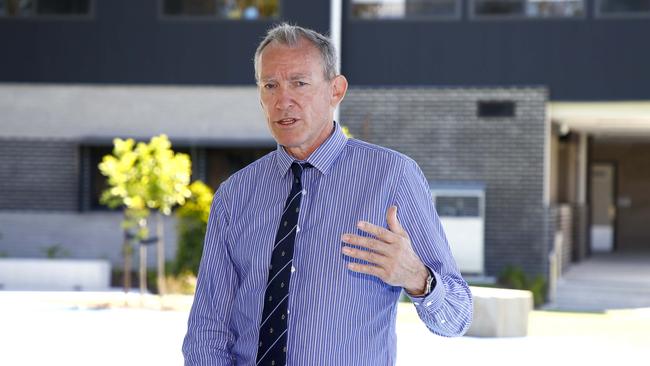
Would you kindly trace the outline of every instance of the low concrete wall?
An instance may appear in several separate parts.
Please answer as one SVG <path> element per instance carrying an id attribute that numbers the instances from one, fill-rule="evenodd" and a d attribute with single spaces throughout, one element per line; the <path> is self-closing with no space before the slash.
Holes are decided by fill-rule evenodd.
<path id="1" fill-rule="evenodd" d="M 474 310 L 473 322 L 466 335 L 478 337 L 522 337 L 527 335 L 529 313 L 533 308 L 533 296 L 531 291 L 479 287 L 470 287 L 473 296 Z"/>
<path id="2" fill-rule="evenodd" d="M 123 263 L 122 247 L 123 243 L 123 232 L 121 225 L 123 217 L 121 212 L 85 212 L 41 211 L 6 211 L 0 210 L 0 257 L 13 258 L 45 258 L 46 249 L 56 246 L 66 253 L 65 259 L 107 259 L 113 267 L 120 268 Z M 164 218 L 165 226 L 165 256 L 168 261 L 175 259 L 177 247 L 177 220 L 173 215 Z M 156 268 L 156 247 L 150 247 L 148 251 L 147 262 L 149 268 Z M 139 252 L 136 246 L 134 252 L 133 263 L 139 263 Z M 155 232 L 154 219 L 150 231 Z"/>
<path id="3" fill-rule="evenodd" d="M 13 258 L 11 259 L 0 259 L 0 289 L 7 290 L 108 290 L 110 286 L 110 277 L 111 267 L 109 262 L 105 260 L 81 260 L 59 259 L 29 259 Z"/>

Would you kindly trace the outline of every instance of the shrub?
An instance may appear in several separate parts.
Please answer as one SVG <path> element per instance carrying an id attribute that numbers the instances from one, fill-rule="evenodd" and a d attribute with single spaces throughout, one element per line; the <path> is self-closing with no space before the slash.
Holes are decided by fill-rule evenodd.
<path id="1" fill-rule="evenodd" d="M 178 247 L 173 274 L 178 275 L 187 272 L 197 275 L 203 248 L 203 242 L 205 237 L 207 224 L 212 200 L 214 193 L 212 189 L 200 181 L 195 181 L 189 187 L 191 195 L 184 204 L 176 212 L 178 219 Z"/>
<path id="2" fill-rule="evenodd" d="M 508 265 L 501 273 L 498 278 L 498 284 L 504 287 L 513 289 L 528 290 L 532 292 L 535 306 L 537 307 L 546 302 L 547 284 L 543 276 L 540 275 L 531 280 L 520 267 Z"/>

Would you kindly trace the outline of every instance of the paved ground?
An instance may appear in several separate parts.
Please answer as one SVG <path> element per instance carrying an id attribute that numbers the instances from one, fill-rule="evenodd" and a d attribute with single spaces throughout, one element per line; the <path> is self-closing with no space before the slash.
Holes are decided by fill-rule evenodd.
<path id="1" fill-rule="evenodd" d="M 626 253 L 598 254 L 580 263 L 572 265 L 563 275 L 558 284 L 556 301 L 545 308 L 549 309 L 576 311 L 589 311 L 600 312 L 613 309 L 620 309 L 650 307 L 650 252 L 630 252 Z"/>
<path id="2" fill-rule="evenodd" d="M 418 319 L 411 304 L 400 304 L 398 316 L 398 366 L 423 365 L 547 365 L 551 364 L 602 365 L 619 364 L 628 360 L 633 364 L 645 364 L 650 356 L 650 279 L 650 255 L 597 257 L 574 267 L 567 273 L 558 290 L 559 299 L 551 307 L 556 309 L 587 310 L 592 312 L 534 311 L 529 318 L 529 336 L 518 338 L 496 338 L 486 339 L 467 337 L 447 339 L 431 334 Z M 175 366 L 182 365 L 180 347 L 186 327 L 187 311 L 192 297 L 168 297 L 161 303 L 155 296 L 142 299 L 136 293 L 126 297 L 120 293 L 82 293 L 4 292 L 0 291 L 0 365 L 107 365 L 136 365 Z M 181 311 L 170 311 L 165 309 L 185 309 Z"/>
<path id="3" fill-rule="evenodd" d="M 173 366 L 182 365 L 180 346 L 186 327 L 187 312 L 137 309 L 103 309 L 95 310 L 72 307 L 61 302 L 51 301 L 52 294 L 0 292 L 0 365 L 142 365 Z M 449 339 L 431 335 L 417 317 L 411 304 L 401 304 L 398 319 L 398 365 L 522 365 L 570 364 L 608 365 L 622 358 L 632 360 L 646 360 L 650 354 L 650 309 L 629 310 L 602 314 L 583 314 L 539 311 L 532 313 L 530 321 L 530 337 L 487 339 L 467 337 Z M 80 294 L 68 293 L 80 299 Z M 152 303 L 145 302 L 145 306 L 151 307 Z M 48 297 L 50 301 L 37 301 Z"/>

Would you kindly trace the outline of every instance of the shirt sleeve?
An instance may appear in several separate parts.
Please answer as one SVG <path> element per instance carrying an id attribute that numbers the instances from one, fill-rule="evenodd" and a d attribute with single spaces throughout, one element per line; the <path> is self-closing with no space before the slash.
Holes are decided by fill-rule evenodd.
<path id="1" fill-rule="evenodd" d="M 473 308 L 472 295 L 466 282 L 461 275 L 453 257 L 438 215 L 434 207 L 427 180 L 415 162 L 409 159 L 395 193 L 398 219 L 409 236 L 414 250 L 423 262 L 432 272 L 437 284 L 427 297 L 410 297 L 414 304 L 420 318 L 433 333 L 443 336 L 462 336 L 471 325 Z"/>
<path id="2" fill-rule="evenodd" d="M 186 366 L 203 365 L 218 366 L 235 364 L 230 351 L 234 342 L 234 336 L 229 328 L 230 316 L 238 279 L 230 257 L 227 241 L 228 217 L 221 188 L 214 195 L 208 222 L 194 300 L 189 316 L 187 332 L 182 347 Z"/>

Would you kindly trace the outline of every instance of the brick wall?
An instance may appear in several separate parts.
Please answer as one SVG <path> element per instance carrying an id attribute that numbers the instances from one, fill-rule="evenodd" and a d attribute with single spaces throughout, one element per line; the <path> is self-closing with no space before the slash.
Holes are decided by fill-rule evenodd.
<path id="1" fill-rule="evenodd" d="M 50 210 L 73 211 L 78 209 L 78 149 L 76 143 L 64 140 L 26 139 L 16 139 L 0 138 L 0 210 Z"/>
<path id="2" fill-rule="evenodd" d="M 496 276 L 507 265 L 518 265 L 530 274 L 546 274 L 548 269 L 549 229 L 553 225 L 543 201 L 545 112 L 547 93 L 545 88 L 496 88 L 474 89 L 422 87 L 418 88 L 350 88 L 341 108 L 341 124 L 348 126 L 355 137 L 400 151 L 416 160 L 431 183 L 466 182 L 483 182 L 486 187 L 485 266 L 487 275 Z M 494 100 L 515 102 L 515 117 L 481 118 L 477 117 L 477 102 Z"/>

